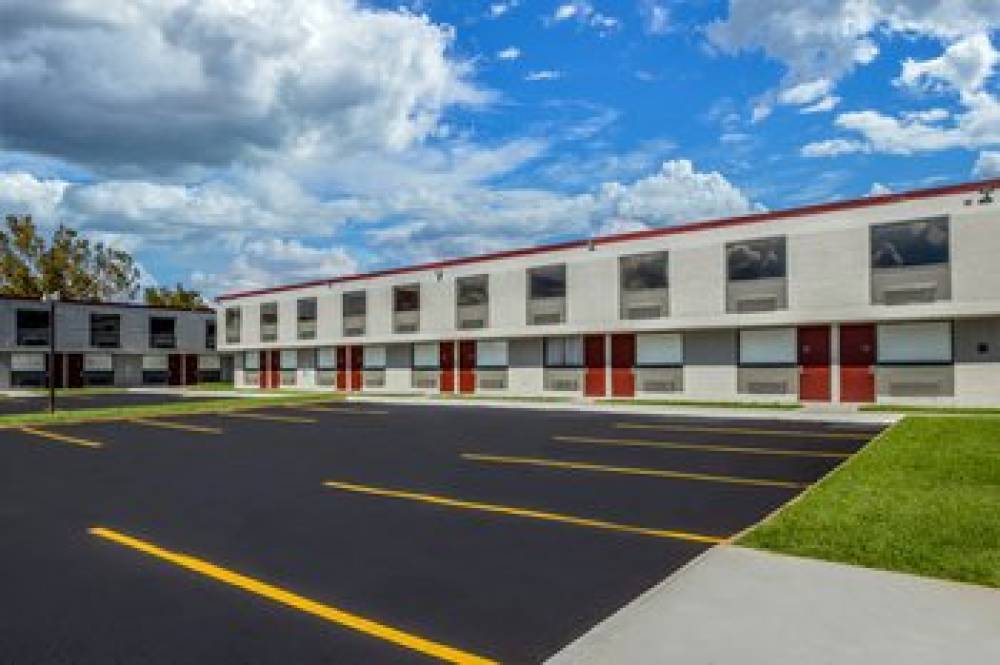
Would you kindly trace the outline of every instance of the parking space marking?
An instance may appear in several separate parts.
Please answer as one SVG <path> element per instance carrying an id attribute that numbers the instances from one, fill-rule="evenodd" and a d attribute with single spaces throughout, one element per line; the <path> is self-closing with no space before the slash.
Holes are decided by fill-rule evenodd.
<path id="1" fill-rule="evenodd" d="M 574 443 L 589 443 L 614 446 L 633 447 L 643 447 L 700 451 L 715 453 L 723 453 L 801 457 L 834 458 L 848 458 L 852 453 L 840 452 L 802 450 L 756 447 L 747 447 L 711 444 L 699 444 L 672 442 L 642 439 L 628 439 L 558 435 L 552 437 L 555 441 Z"/>
<path id="2" fill-rule="evenodd" d="M 791 430 L 704 426 L 680 425 L 644 423 L 632 422 L 618 422 L 613 426 L 620 429 L 640 429 L 666 431 L 723 433 L 732 434 L 747 434 L 827 439 L 843 439 L 861 441 L 866 441 L 874 436 L 874 433 L 821 432 L 813 430 Z"/>
<path id="3" fill-rule="evenodd" d="M 674 470 L 613 466 L 574 461 L 523 457 L 501 456 L 471 453 L 461 453 L 461 457 L 468 460 L 489 463 L 534 466 L 552 468 L 589 471 L 685 480 L 713 482 L 729 484 L 800 489 L 807 487 L 807 483 L 779 480 L 695 473 Z"/>
<path id="4" fill-rule="evenodd" d="M 345 413 L 346 414 L 373 415 L 386 415 L 390 412 L 383 410 L 378 410 L 343 407 L 333 407 L 318 405 L 315 406 L 311 405 L 307 406 L 295 405 L 287 405 L 290 409 L 313 412 Z"/>
<path id="5" fill-rule="evenodd" d="M 239 411 L 232 412 L 218 412 L 216 415 L 239 418 L 254 419 L 280 422 L 295 423 L 317 423 L 316 419 L 297 416 L 282 415 L 276 414 L 267 414 Z"/>
<path id="6" fill-rule="evenodd" d="M 134 418 L 127 421 L 131 423 L 174 430 L 178 430 L 206 434 L 222 434 L 223 430 L 221 428 L 173 422 L 171 421 L 140 418 Z"/>
<path id="7" fill-rule="evenodd" d="M 486 658 L 417 636 L 361 616 L 307 598 L 281 588 L 192 556 L 168 550 L 134 537 L 103 527 L 93 527 L 87 530 L 91 535 L 117 543 L 223 583 L 351 629 L 447 662 L 467 664 L 490 664 L 496 662 Z"/>
<path id="8" fill-rule="evenodd" d="M 441 506 L 520 517 L 587 527 L 598 529 L 654 537 L 710 544 L 726 543 L 727 538 L 687 532 L 629 525 L 588 518 L 555 513 L 545 511 L 465 500 L 442 496 L 368 486 L 338 481 L 325 481 L 324 486 L 357 493 L 416 501 Z"/>
<path id="9" fill-rule="evenodd" d="M 21 427 L 18 429 L 22 432 L 49 439 L 88 448 L 103 448 L 103 443 L 96 441 L 59 433 L 28 427 Z"/>

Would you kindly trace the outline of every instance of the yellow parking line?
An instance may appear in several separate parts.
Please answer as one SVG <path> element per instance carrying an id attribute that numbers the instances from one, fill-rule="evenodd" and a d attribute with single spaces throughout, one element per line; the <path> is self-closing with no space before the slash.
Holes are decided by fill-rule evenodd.
<path id="1" fill-rule="evenodd" d="M 702 426 L 661 424 L 626 422 L 615 423 L 615 428 L 628 429 L 643 429 L 665 431 L 679 431 L 742 434 L 753 434 L 802 438 L 865 440 L 872 438 L 875 434 L 839 432 L 820 432 L 813 430 L 792 430 Z"/>
<path id="2" fill-rule="evenodd" d="M 578 436 L 552 436 L 557 441 L 575 443 L 590 443 L 606 445 L 632 447 L 642 447 L 702 451 L 716 453 L 725 453 L 803 457 L 834 458 L 844 458 L 849 457 L 851 453 L 839 452 L 802 450 L 756 447 L 745 447 L 708 444 L 696 444 L 660 441 L 641 439 L 625 439 Z"/>
<path id="3" fill-rule="evenodd" d="M 180 423 L 163 420 L 159 420 L 140 418 L 129 419 L 131 423 L 168 429 L 186 431 L 207 434 L 222 434 L 223 430 L 220 428 Z"/>
<path id="4" fill-rule="evenodd" d="M 789 488 L 798 489 L 806 487 L 805 483 L 780 480 L 764 479 L 696 473 L 672 470 L 632 467 L 610 466 L 582 462 L 535 458 L 502 456 L 468 453 L 462 453 L 461 457 L 468 460 L 490 463 L 524 465 L 564 469 L 580 470 L 654 477 L 744 485 Z"/>
<path id="5" fill-rule="evenodd" d="M 88 530 L 90 534 L 136 550 L 223 583 L 337 624 L 447 662 L 467 664 L 489 664 L 495 661 L 417 636 L 361 616 L 307 598 L 281 588 L 192 556 L 168 550 L 126 534 L 102 527 L 93 527 Z"/>
<path id="6" fill-rule="evenodd" d="M 55 433 L 50 431 L 38 429 L 30 427 L 19 427 L 20 431 L 30 434 L 49 439 L 84 447 L 93 448 L 100 448 L 104 446 L 101 442 L 94 441 L 64 434 Z"/>
<path id="7" fill-rule="evenodd" d="M 389 411 L 381 410 L 362 409 L 347 407 L 331 407 L 318 405 L 314 406 L 302 406 L 293 404 L 288 406 L 290 409 L 313 412 L 345 413 L 348 414 L 373 415 L 386 415 Z"/>
<path id="8" fill-rule="evenodd" d="M 726 538 L 673 530 L 668 530 L 629 525 L 537 510 L 471 501 L 441 496 L 368 486 L 336 481 L 325 481 L 324 486 L 358 493 L 417 501 L 441 506 L 528 518 L 646 536 L 713 544 L 725 542 Z"/>
<path id="9" fill-rule="evenodd" d="M 219 412 L 217 415 L 232 417 L 282 422 L 293 423 L 316 423 L 316 419 L 296 416 L 292 416 L 273 414 L 266 414 L 241 411 L 235 411 L 233 412 Z"/>

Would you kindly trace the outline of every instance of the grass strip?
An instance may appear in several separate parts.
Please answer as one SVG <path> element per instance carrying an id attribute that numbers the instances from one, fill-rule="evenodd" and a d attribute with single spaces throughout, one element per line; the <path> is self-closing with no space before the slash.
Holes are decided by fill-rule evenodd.
<path id="1" fill-rule="evenodd" d="M 596 400 L 602 404 L 613 404 L 647 406 L 681 406 L 744 409 L 761 409 L 794 410 L 803 408 L 801 404 L 792 402 L 754 402 L 732 401 L 718 401 L 655 399 L 638 399 L 613 398 Z"/>
<path id="2" fill-rule="evenodd" d="M 1000 419 L 985 417 L 939 417 L 911 416 L 882 434 L 837 470 L 741 538 L 738 544 L 777 552 L 997 587 L 1000 583 Z"/>
<path id="3" fill-rule="evenodd" d="M 53 414 L 45 412 L 0 415 L 0 428 L 12 428 L 24 426 L 62 424 L 74 424 L 99 421 L 110 421 L 162 416 L 230 412 L 294 404 L 342 400 L 342 396 L 335 393 L 291 393 L 264 397 L 244 398 L 229 397 L 216 399 L 171 401 L 166 403 L 84 409 L 58 410 Z"/>

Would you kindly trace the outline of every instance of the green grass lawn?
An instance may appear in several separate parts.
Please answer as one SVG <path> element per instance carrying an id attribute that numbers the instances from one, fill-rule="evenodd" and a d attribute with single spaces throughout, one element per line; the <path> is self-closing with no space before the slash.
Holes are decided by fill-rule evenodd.
<path id="1" fill-rule="evenodd" d="M 988 417 L 939 417 L 913 416 L 895 426 L 794 502 L 741 538 L 738 544 L 790 554 L 1000 587 L 1000 419 Z"/>
<path id="2" fill-rule="evenodd" d="M 308 402 L 342 399 L 342 395 L 334 393 L 314 393 L 277 393 L 263 397 L 231 397 L 201 400 L 184 400 L 155 404 L 102 408 L 83 408 L 58 410 L 53 414 L 42 412 L 0 415 L 0 428 L 54 424 L 67 424 L 146 417 L 227 412 Z"/>
<path id="3" fill-rule="evenodd" d="M 860 407 L 860 411 L 899 413 L 930 414 L 971 415 L 1000 415 L 1000 408 L 988 407 L 958 407 L 936 406 L 902 405 L 871 404 Z"/>

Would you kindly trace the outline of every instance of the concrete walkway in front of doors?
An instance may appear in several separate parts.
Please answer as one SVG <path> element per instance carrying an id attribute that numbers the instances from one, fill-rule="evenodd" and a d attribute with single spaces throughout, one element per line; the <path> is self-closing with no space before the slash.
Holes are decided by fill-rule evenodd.
<path id="1" fill-rule="evenodd" d="M 591 665 L 619 663 L 634 665 L 710 665 L 739 662 L 743 665 L 881 665 L 888 662 L 921 665 L 960 663 L 964 665 L 994 665 L 1000 662 L 1000 590 L 784 555 L 731 546 L 716 546 L 644 594 L 547 661 L 549 665 Z"/>

